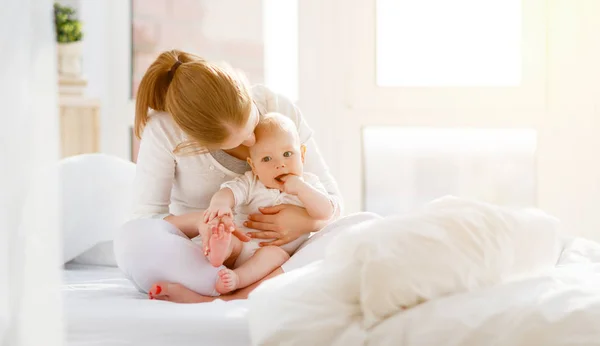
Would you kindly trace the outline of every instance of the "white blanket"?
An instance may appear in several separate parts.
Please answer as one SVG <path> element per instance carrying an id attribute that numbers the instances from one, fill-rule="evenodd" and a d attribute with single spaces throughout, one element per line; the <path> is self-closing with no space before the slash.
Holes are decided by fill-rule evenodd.
<path id="1" fill-rule="evenodd" d="M 594 294 L 592 288 L 600 287 L 600 266 L 593 265 L 600 257 L 597 245 L 580 240 L 574 242 L 559 260 L 561 246 L 557 220 L 537 210 L 512 210 L 482 203 L 452 198 L 445 198 L 434 202 L 418 213 L 364 222 L 344 232 L 332 243 L 324 260 L 307 267 L 290 272 L 264 283 L 250 297 L 249 323 L 253 343 L 263 345 L 454 345 L 581 345 L 580 340 L 598 340 L 599 333 L 593 327 L 584 337 L 572 335 L 571 331 L 585 329 L 586 324 L 576 320 L 577 316 L 564 311 L 575 308 L 567 304 L 572 294 L 581 299 L 578 306 L 585 306 L 586 298 L 593 294 L 597 297 L 594 314 L 600 314 L 600 293 Z M 553 331 L 545 332 L 545 325 L 552 325 Z"/>

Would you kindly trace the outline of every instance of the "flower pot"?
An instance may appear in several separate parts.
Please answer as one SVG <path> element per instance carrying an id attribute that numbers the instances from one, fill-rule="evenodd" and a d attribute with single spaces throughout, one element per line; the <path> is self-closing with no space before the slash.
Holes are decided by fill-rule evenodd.
<path id="1" fill-rule="evenodd" d="M 66 43 L 58 43 L 58 70 L 59 74 L 66 76 L 77 77 L 81 75 L 82 71 L 82 41 Z"/>

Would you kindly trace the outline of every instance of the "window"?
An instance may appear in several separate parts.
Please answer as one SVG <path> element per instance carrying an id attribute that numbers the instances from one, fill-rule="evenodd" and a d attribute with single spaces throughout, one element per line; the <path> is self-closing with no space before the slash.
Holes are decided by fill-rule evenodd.
<path id="1" fill-rule="evenodd" d="M 503 205 L 528 206 L 535 205 L 535 157 L 537 136 L 535 130 L 525 129 L 447 129 L 392 127 L 374 127 L 366 127 L 363 132 L 364 169 L 365 185 L 365 210 L 385 215 L 407 212 L 437 198 L 447 195 L 473 198 Z"/>
<path id="2" fill-rule="evenodd" d="M 378 86 L 387 87 L 455 87 L 478 86 L 519 86 L 521 81 L 521 48 L 522 16 L 521 0 L 376 0 L 376 77 Z"/>
<path id="3" fill-rule="evenodd" d="M 264 61 L 265 67 L 265 84 L 274 90 L 294 100 L 298 100 L 298 4 L 297 0 L 264 0 L 263 4 L 264 8 L 264 16 L 263 27 L 265 47 Z"/>

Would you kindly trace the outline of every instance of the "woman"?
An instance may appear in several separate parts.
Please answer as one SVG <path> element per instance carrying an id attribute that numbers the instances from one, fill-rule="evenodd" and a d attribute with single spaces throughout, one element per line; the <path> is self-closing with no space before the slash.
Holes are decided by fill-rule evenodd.
<path id="1" fill-rule="evenodd" d="M 202 217 L 202 213 L 221 184 L 249 170 L 246 161 L 248 148 L 255 143 L 254 130 L 261 114 L 274 111 L 290 117 L 297 126 L 302 141 L 307 147 L 305 170 L 317 175 L 327 190 L 336 209 L 335 218 L 340 214 L 341 200 L 336 184 L 311 137 L 312 133 L 298 109 L 288 100 L 261 86 L 249 88 L 244 78 L 230 70 L 216 65 L 190 54 L 174 50 L 162 53 L 147 71 L 140 84 L 136 102 L 135 132 L 141 139 L 134 190 L 134 219 L 123 226 L 115 240 L 115 253 L 119 266 L 139 289 L 150 294 L 151 298 L 181 302 L 198 302 L 211 301 L 217 295 L 214 286 L 219 268 L 211 267 L 198 243 L 189 240 L 198 236 L 200 232 L 210 232 Z M 328 222 L 313 220 L 303 208 L 290 205 L 279 205 L 262 209 L 260 214 L 250 216 L 245 226 L 257 230 L 248 234 L 252 238 L 275 239 L 271 245 L 284 245 L 307 233 L 319 231 Z M 313 244 L 323 236 L 310 238 L 291 260 L 270 274 L 267 278 L 320 258 L 322 250 L 323 244 Z M 245 298 L 255 285 L 220 299 L 234 299 Z M 224 219 L 218 227 L 235 227 L 230 219 Z M 236 230 L 235 235 L 243 241 L 251 239 Z"/>

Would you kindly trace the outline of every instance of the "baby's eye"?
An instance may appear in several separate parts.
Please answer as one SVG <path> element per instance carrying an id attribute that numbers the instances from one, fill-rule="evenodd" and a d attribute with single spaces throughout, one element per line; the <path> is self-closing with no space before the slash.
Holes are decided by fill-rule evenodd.
<path id="1" fill-rule="evenodd" d="M 294 154 L 293 153 L 292 151 L 288 151 L 284 152 L 283 156 L 286 157 L 290 157 Z"/>
<path id="2" fill-rule="evenodd" d="M 267 162 L 271 161 L 271 157 L 269 156 L 265 157 L 263 157 L 261 161 L 263 162 Z"/>

